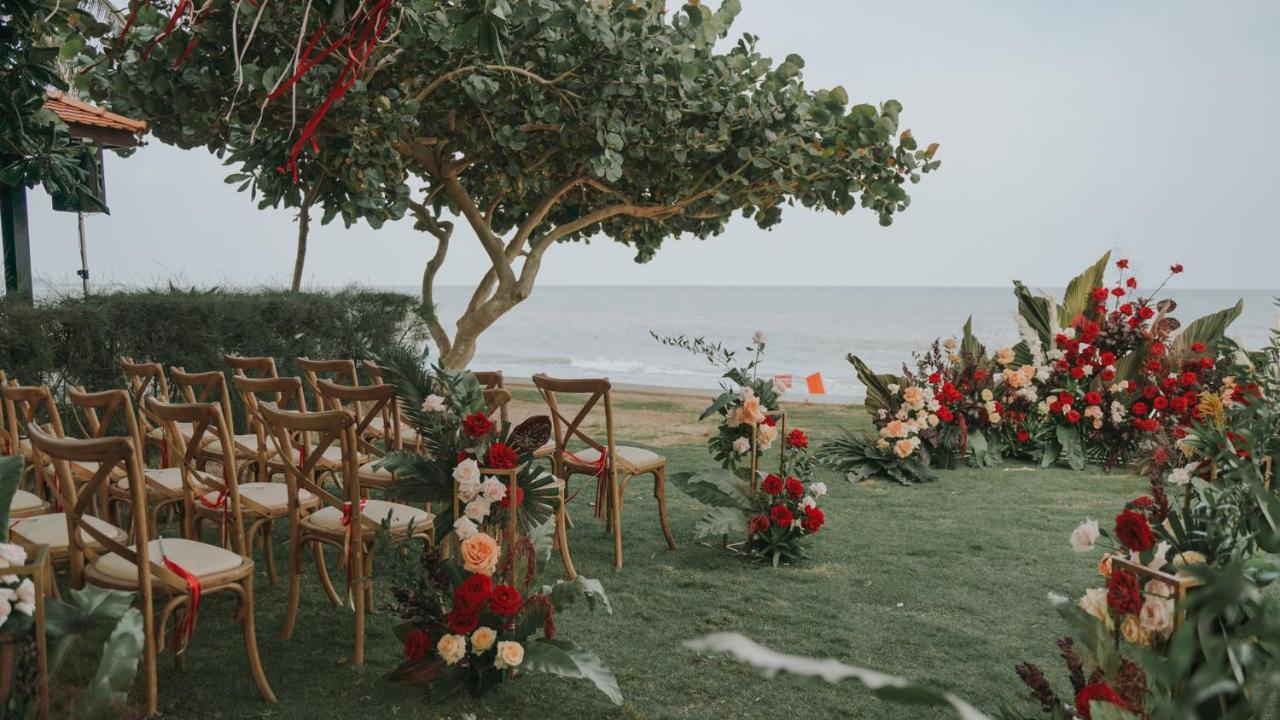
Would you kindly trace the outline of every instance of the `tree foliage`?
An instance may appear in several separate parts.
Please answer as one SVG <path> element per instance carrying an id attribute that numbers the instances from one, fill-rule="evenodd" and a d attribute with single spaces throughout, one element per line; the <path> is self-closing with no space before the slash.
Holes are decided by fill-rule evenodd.
<path id="1" fill-rule="evenodd" d="M 326 223 L 340 217 L 348 225 L 363 220 L 375 227 L 410 213 L 437 245 L 423 278 L 425 309 L 452 235 L 452 216 L 466 220 L 492 262 L 451 338 L 434 318 L 432 331 L 447 364 L 465 364 L 481 331 L 530 293 L 545 253 L 559 242 L 583 241 L 600 234 L 633 248 L 638 262 L 652 258 L 665 240 L 687 234 L 703 239 L 718 234 L 739 211 L 765 229 L 779 223 L 785 204 L 846 213 L 862 205 L 886 224 L 911 201 L 904 186 L 938 166 L 935 144 L 921 149 L 909 131 L 899 131 L 900 103 L 850 105 L 845 89 L 810 90 L 802 82 L 803 60 L 794 54 L 777 63 L 761 55 L 751 34 L 718 49 L 739 9 L 738 0 L 725 0 L 716 11 L 695 3 L 670 14 L 659 0 L 632 3 L 573 0 L 400 0 L 349 91 L 330 106 L 297 161 L 297 184 L 287 160 L 301 129 L 328 98 L 348 59 L 335 53 L 308 65 L 353 25 L 352 4 L 334 0 L 253 5 L 242 0 L 211 0 L 181 17 L 169 36 L 170 5 L 134 2 L 134 27 L 88 75 L 88 88 L 116 109 L 146 117 L 158 139 L 183 147 L 206 147 L 237 169 L 227 180 L 257 197 L 260 207 L 299 206 L 310 196 Z M 269 102 L 273 87 L 290 89 Z M 98 60 L 91 48 L 83 60 Z"/>

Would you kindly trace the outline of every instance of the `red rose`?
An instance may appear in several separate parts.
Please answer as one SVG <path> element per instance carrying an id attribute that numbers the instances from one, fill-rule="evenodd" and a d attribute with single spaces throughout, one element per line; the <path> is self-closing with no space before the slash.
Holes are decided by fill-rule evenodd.
<path id="1" fill-rule="evenodd" d="M 804 518 L 802 521 L 802 525 L 806 532 L 812 534 L 817 532 L 821 528 L 825 521 L 824 513 L 818 507 L 814 506 L 806 509 Z"/>
<path id="2" fill-rule="evenodd" d="M 518 457 L 515 451 L 508 446 L 500 442 L 494 442 L 489 448 L 486 461 L 486 467 L 497 469 L 510 469 L 516 467 Z"/>
<path id="3" fill-rule="evenodd" d="M 1103 352 L 1099 357 L 1099 362 L 1103 365 L 1113 365 L 1116 359 L 1114 354 L 1110 352 Z"/>
<path id="4" fill-rule="evenodd" d="M 1070 410 L 1067 415 L 1068 422 L 1072 424 L 1076 424 L 1080 422 L 1081 418 L 1080 413 L 1074 410 Z"/>
<path id="5" fill-rule="evenodd" d="M 1108 607 L 1116 618 L 1140 613 L 1143 605 L 1143 599 L 1137 578 L 1130 572 L 1120 569 L 1115 569 L 1107 582 L 1107 601 Z"/>
<path id="6" fill-rule="evenodd" d="M 1203 369 L 1207 369 L 1212 368 L 1214 364 L 1214 360 L 1209 357 L 1204 357 L 1200 359 L 1200 367 Z"/>
<path id="7" fill-rule="evenodd" d="M 477 573 L 470 576 L 454 590 L 454 604 L 455 610 L 462 610 L 464 614 L 478 614 L 492 593 L 492 582 L 490 577 Z"/>
<path id="8" fill-rule="evenodd" d="M 468 613 L 459 607 L 455 607 L 447 614 L 446 619 L 451 633 L 459 635 L 464 635 L 468 634 L 477 628 L 479 623 L 479 617 L 478 613 Z"/>
<path id="9" fill-rule="evenodd" d="M 1173 274 L 1181 274 L 1184 270 L 1182 263 L 1176 263 L 1170 266 L 1170 272 Z"/>
<path id="10" fill-rule="evenodd" d="M 1078 380 L 1083 379 L 1084 375 L 1083 369 L 1080 367 L 1073 367 L 1070 371 L 1070 375 L 1073 379 Z"/>
<path id="11" fill-rule="evenodd" d="M 514 616 L 520 609 L 522 605 L 522 598 L 520 592 L 514 587 L 510 585 L 497 585 L 493 590 L 489 600 L 489 608 L 494 614 L 504 617 Z"/>
<path id="12" fill-rule="evenodd" d="M 1131 409 L 1135 416 L 1145 416 L 1149 409 L 1147 405 L 1141 401 L 1134 404 Z"/>
<path id="13" fill-rule="evenodd" d="M 803 431 L 799 429 L 793 429 L 788 435 L 786 442 L 787 446 L 793 448 L 802 449 L 807 448 L 809 442 L 807 437 Z"/>
<path id="14" fill-rule="evenodd" d="M 766 425 L 772 427 L 776 425 L 776 417 L 769 415 L 765 415 L 762 422 Z"/>
<path id="15" fill-rule="evenodd" d="M 1126 293 L 1124 289 L 1119 287 L 1117 287 L 1112 289 L 1111 294 L 1116 297 L 1123 297 Z"/>
<path id="16" fill-rule="evenodd" d="M 1201 353 L 1205 352 L 1207 346 L 1200 342 L 1196 342 L 1191 345 L 1191 351 L 1197 353 Z"/>
<path id="17" fill-rule="evenodd" d="M 1114 690 L 1107 684 L 1100 682 L 1084 686 L 1077 695 L 1075 701 L 1076 713 L 1085 720 L 1091 720 L 1091 709 L 1090 704 L 1095 701 L 1108 703 L 1127 711 L 1128 707 Z"/>
<path id="18" fill-rule="evenodd" d="M 1030 439 L 1030 433 L 1024 430 L 1019 430 L 1016 435 L 1018 441 L 1024 443 L 1028 442 Z"/>
<path id="19" fill-rule="evenodd" d="M 1168 398 L 1164 396 L 1159 396 L 1154 399 L 1153 404 L 1155 409 L 1163 411 L 1168 407 L 1169 403 Z"/>
<path id="20" fill-rule="evenodd" d="M 1138 316 L 1143 320 L 1148 320 L 1154 317 L 1155 311 L 1151 307 L 1143 305 L 1138 309 Z"/>
<path id="21" fill-rule="evenodd" d="M 1133 289 L 1137 287 L 1138 283 L 1135 277 L 1131 277 L 1127 279 L 1126 284 L 1127 287 Z"/>
<path id="22" fill-rule="evenodd" d="M 522 507 L 524 500 L 524 489 L 518 486 L 515 493 L 516 503 L 516 507 Z M 511 508 L 511 495 L 509 493 L 504 495 L 500 502 L 500 506 L 504 508 Z"/>
<path id="23" fill-rule="evenodd" d="M 1119 309 L 1122 314 L 1126 315 L 1130 315 L 1133 311 L 1133 307 L 1131 303 L 1126 303 L 1121 305 Z"/>
<path id="24" fill-rule="evenodd" d="M 1102 397 L 1097 391 L 1091 391 L 1085 394 L 1085 401 L 1087 405 L 1100 405 L 1102 402 Z"/>
<path id="25" fill-rule="evenodd" d="M 986 371 L 981 369 L 976 369 L 973 373 L 973 377 L 976 382 L 980 382 L 984 380 L 987 376 Z"/>
<path id="26" fill-rule="evenodd" d="M 1129 263 L 1128 259 L 1121 258 L 1117 260 L 1115 264 L 1117 268 L 1122 269 L 1126 269 L 1129 267 Z"/>
<path id="27" fill-rule="evenodd" d="M 954 417 L 952 412 L 947 407 L 940 407 L 936 413 L 936 414 L 941 422 L 948 422 L 952 421 Z"/>
<path id="28" fill-rule="evenodd" d="M 493 430 L 494 425 L 490 418 L 482 412 L 475 412 L 465 418 L 462 422 L 462 427 L 463 433 L 469 437 L 478 438 L 486 435 Z"/>
<path id="29" fill-rule="evenodd" d="M 798 500 L 804 495 L 804 487 L 800 481 L 793 477 L 787 477 L 785 484 L 785 488 L 788 495 L 794 500 Z"/>
<path id="30" fill-rule="evenodd" d="M 936 372 L 929 374 L 928 381 L 930 384 L 937 385 L 940 381 L 940 374 Z"/>
<path id="31" fill-rule="evenodd" d="M 1110 369 L 1106 369 L 1101 372 L 1100 378 L 1105 382 L 1112 382 L 1115 378 L 1115 371 Z"/>
<path id="32" fill-rule="evenodd" d="M 753 534 L 761 533 L 768 530 L 771 522 L 769 516 L 762 513 L 752 516 L 749 522 L 749 531 Z"/>
<path id="33" fill-rule="evenodd" d="M 405 659 L 410 661 L 417 660 L 425 656 L 430 651 L 431 641 L 427 633 L 420 629 L 415 629 L 406 634 L 403 640 L 403 655 Z"/>
<path id="34" fill-rule="evenodd" d="M 1139 513 L 1129 510 L 1124 510 L 1116 516 L 1115 525 L 1115 535 L 1120 542 L 1130 549 L 1139 552 L 1149 551 L 1154 545 L 1154 536 L 1146 517 Z"/>
<path id="35" fill-rule="evenodd" d="M 776 496 L 781 494 L 783 490 L 783 482 L 781 478 L 770 473 L 762 482 L 762 488 L 767 494 Z"/>
<path id="36" fill-rule="evenodd" d="M 770 510 L 770 515 L 773 522 L 780 527 L 786 527 L 790 526 L 794 519 L 793 513 L 786 507 L 782 505 L 776 505 Z"/>
<path id="37" fill-rule="evenodd" d="M 1104 302 L 1107 298 L 1108 294 L 1105 288 L 1095 288 L 1092 292 L 1092 296 L 1095 302 Z"/>

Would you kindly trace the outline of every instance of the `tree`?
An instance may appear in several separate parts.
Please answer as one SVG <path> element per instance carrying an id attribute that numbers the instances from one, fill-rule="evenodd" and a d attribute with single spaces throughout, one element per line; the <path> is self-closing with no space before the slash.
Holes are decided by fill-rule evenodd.
<path id="1" fill-rule="evenodd" d="M 310 196 L 326 223 L 340 216 L 347 225 L 363 220 L 375 228 L 409 213 L 434 244 L 422 278 L 422 310 L 446 366 L 465 367 L 482 332 L 531 293 L 545 256 L 555 246 L 601 235 L 634 248 L 637 262 L 649 261 L 668 237 L 717 235 L 736 211 L 767 229 L 780 221 L 783 204 L 845 213 L 861 204 L 887 224 L 910 203 L 904 185 L 938 166 L 935 144 L 920 150 L 908 131 L 899 133 L 899 102 L 850 106 L 844 88 L 810 91 L 801 82 L 802 59 L 794 54 L 777 64 L 759 54 L 754 36 L 744 35 L 725 52 L 715 50 L 739 9 L 738 0 L 725 0 L 715 12 L 695 2 L 670 15 L 660 0 L 612 3 L 577 0 L 367 0 L 350 16 L 351 2 L 278 3 L 212 0 L 174 15 L 135 0 L 133 29 L 90 74 L 93 95 L 148 120 L 156 137 L 175 146 L 208 148 L 238 170 L 226 179 L 257 197 L 260 207 L 303 207 Z M 459 219 L 467 224 L 491 261 L 451 334 L 434 314 L 433 291 Z"/>

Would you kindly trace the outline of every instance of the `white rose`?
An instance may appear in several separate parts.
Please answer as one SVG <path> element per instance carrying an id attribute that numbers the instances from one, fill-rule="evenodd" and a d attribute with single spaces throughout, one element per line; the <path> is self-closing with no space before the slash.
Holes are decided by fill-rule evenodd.
<path id="1" fill-rule="evenodd" d="M 459 635 L 442 635 L 437 646 L 437 650 L 442 659 L 449 665 L 453 665 L 463 658 L 466 652 L 466 637 Z"/>
<path id="2" fill-rule="evenodd" d="M 1139 616 L 1141 627 L 1151 633 L 1163 636 L 1172 631 L 1173 626 L 1174 604 L 1171 600 L 1154 597 L 1147 597 L 1141 610 Z"/>
<path id="3" fill-rule="evenodd" d="M 505 484 L 496 477 L 490 476 L 483 481 L 480 486 L 480 493 L 488 502 L 499 502 L 507 495 L 507 488 Z"/>
<path id="4" fill-rule="evenodd" d="M 478 526 L 465 516 L 454 521 L 453 530 L 460 541 L 470 538 L 478 533 Z"/>
<path id="5" fill-rule="evenodd" d="M 497 643 L 497 651 L 494 663 L 495 667 L 500 669 L 507 668 L 514 668 L 518 666 L 523 662 L 524 654 L 524 647 L 518 642 L 506 641 L 502 641 Z"/>
<path id="6" fill-rule="evenodd" d="M 1168 478 L 1169 482 L 1176 485 L 1188 485 L 1191 481 L 1193 472 L 1198 469 L 1198 463 L 1191 463 L 1182 467 L 1174 469 L 1170 474 Z"/>
<path id="7" fill-rule="evenodd" d="M 958 342 L 953 338 L 948 338 L 942 342 L 942 346 L 948 350 L 954 350 L 958 347 Z"/>
<path id="8" fill-rule="evenodd" d="M 743 454 L 749 451 L 750 447 L 750 441 L 744 437 L 740 437 L 733 441 L 732 448 L 735 453 Z"/>
<path id="9" fill-rule="evenodd" d="M 806 509 L 816 507 L 816 502 L 812 495 L 806 495 L 803 499 L 802 503 L 802 507 Z"/>
<path id="10" fill-rule="evenodd" d="M 991 402 L 994 398 L 993 392 L 989 389 L 984 389 L 981 393 L 981 397 L 984 402 Z"/>
<path id="11" fill-rule="evenodd" d="M 7 566 L 20 567 L 26 563 L 27 555 L 26 551 L 22 546 L 9 543 L 0 543 L 0 557 L 7 562 Z"/>
<path id="12" fill-rule="evenodd" d="M 430 394 L 424 399 L 422 406 L 422 410 L 429 413 L 442 412 L 445 410 L 444 398 L 434 394 Z"/>
<path id="13" fill-rule="evenodd" d="M 765 346 L 767 339 L 766 335 L 761 331 L 756 331 L 752 337 L 753 344 L 761 348 Z"/>
<path id="14" fill-rule="evenodd" d="M 35 608 L 35 588 L 31 579 L 25 578 L 19 585 L 16 590 L 16 597 L 18 601 L 15 607 L 19 612 L 29 616 L 34 614 Z"/>
<path id="15" fill-rule="evenodd" d="M 825 482 L 815 482 L 810 485 L 810 491 L 817 496 L 827 495 L 828 489 Z"/>
<path id="16" fill-rule="evenodd" d="M 894 394 L 898 393 L 900 389 L 899 385 L 894 383 L 890 383 L 887 387 L 890 392 Z"/>
<path id="17" fill-rule="evenodd" d="M 1100 534 L 1097 521 L 1090 519 L 1082 523 L 1074 529 L 1070 536 L 1070 544 L 1073 550 L 1077 552 L 1085 552 L 1093 548 Z"/>
<path id="18" fill-rule="evenodd" d="M 486 498 L 478 497 L 467 504 L 464 512 L 467 518 L 477 523 L 482 522 L 489 513 L 491 503 Z"/>
<path id="19" fill-rule="evenodd" d="M 1088 614 L 1102 621 L 1109 631 L 1114 628 L 1114 623 L 1108 611 L 1107 600 L 1107 591 L 1102 588 L 1089 588 L 1078 602 L 1079 607 Z"/>
<path id="20" fill-rule="evenodd" d="M 470 502 L 479 494 L 481 481 L 480 469 L 476 461 L 468 458 L 459 463 L 453 473 L 453 478 L 457 485 L 457 491 L 460 499 L 464 502 Z"/>

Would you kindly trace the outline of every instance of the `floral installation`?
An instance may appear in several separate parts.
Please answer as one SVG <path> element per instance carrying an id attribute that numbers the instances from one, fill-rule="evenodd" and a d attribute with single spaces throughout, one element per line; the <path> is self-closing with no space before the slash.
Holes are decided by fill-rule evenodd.
<path id="1" fill-rule="evenodd" d="M 725 468 L 735 471 L 750 470 L 752 453 L 760 454 L 771 449 L 778 440 L 780 431 L 775 413 L 779 411 L 779 400 L 785 388 L 776 384 L 773 379 L 759 377 L 759 368 L 768 338 L 761 332 L 754 333 L 751 344 L 745 349 L 751 359 L 744 365 L 740 365 L 735 351 L 727 349 L 722 343 L 708 341 L 702 337 L 690 339 L 684 336 L 663 337 L 651 332 L 651 336 L 664 345 L 682 349 L 705 358 L 722 373 L 722 391 L 702 413 L 699 421 L 718 414 L 721 419 L 716 432 L 708 441 L 708 449 L 714 459 Z"/>
<path id="2" fill-rule="evenodd" d="M 542 672 L 564 677 L 586 679 L 618 706 L 623 699 L 615 677 L 594 653 L 556 633 L 555 614 L 582 597 L 592 610 L 598 605 L 612 613 L 600 582 L 580 577 L 550 585 L 540 584 L 538 557 L 546 555 L 549 545 L 540 548 L 523 536 L 504 552 L 492 535 L 477 531 L 461 541 L 455 558 L 447 561 L 436 547 L 424 551 L 416 563 L 398 574 L 406 577 L 394 585 L 395 610 L 403 621 L 395 630 L 402 644 L 402 662 L 389 676 L 392 680 L 424 685 L 435 701 L 464 690 L 478 698 L 523 672 Z M 550 536 L 540 531 L 534 534 L 545 540 Z"/>
<path id="3" fill-rule="evenodd" d="M 31 624 L 35 608 L 35 586 L 31 579 L 13 574 L 5 574 L 5 568 L 22 568 L 27 562 L 27 551 L 20 545 L 0 541 L 0 634 L 15 637 L 24 635 Z"/>
<path id="4" fill-rule="evenodd" d="M 1048 295 L 1035 295 L 1019 281 L 1014 283 L 1020 341 L 989 356 L 966 324 L 962 338 L 937 342 L 899 375 L 876 374 L 854 354 L 848 357 L 867 389 L 866 407 L 877 430 L 873 437 L 846 437 L 822 456 L 838 466 L 842 463 L 856 473 L 916 481 L 916 466 L 894 461 L 918 455 L 924 464 L 937 468 L 953 468 L 961 458 L 977 466 L 997 465 L 1002 456 L 1035 461 L 1046 467 L 1061 461 L 1078 470 L 1091 461 L 1109 467 L 1136 462 L 1153 446 L 1183 437 L 1198 415 L 1198 397 L 1205 392 L 1220 392 L 1225 381 L 1224 331 L 1242 310 L 1242 302 L 1183 326 L 1172 314 L 1177 303 L 1160 295 L 1170 280 L 1184 270 L 1180 264 L 1171 265 L 1163 282 L 1147 293 L 1126 258 L 1112 262 L 1109 252 L 1070 282 L 1061 302 Z M 1114 264 L 1114 280 L 1105 279 Z"/>
<path id="5" fill-rule="evenodd" d="M 531 462 L 533 453 L 550 439 L 550 418 L 535 416 L 515 426 L 495 423 L 489 416 L 482 387 L 470 371 L 425 370 L 419 357 L 400 348 L 384 355 L 381 361 L 397 390 L 404 416 L 422 439 L 422 452 L 403 451 L 389 453 L 379 464 L 398 477 L 390 492 L 409 502 L 452 502 L 455 490 L 459 501 L 458 514 L 440 513 L 436 515 L 436 538 L 443 538 L 452 531 L 460 542 L 505 520 L 513 504 L 518 510 L 518 525 L 525 532 L 544 521 L 553 511 L 558 494 L 552 476 Z M 514 494 L 507 474 L 494 472 L 515 470 Z"/>

